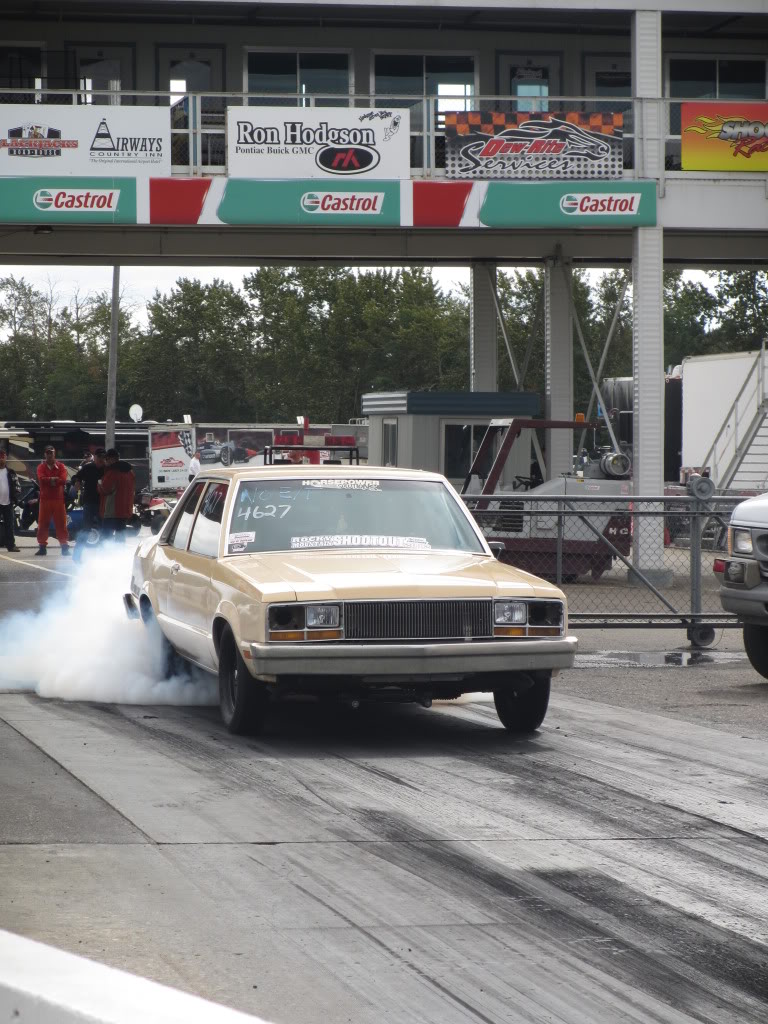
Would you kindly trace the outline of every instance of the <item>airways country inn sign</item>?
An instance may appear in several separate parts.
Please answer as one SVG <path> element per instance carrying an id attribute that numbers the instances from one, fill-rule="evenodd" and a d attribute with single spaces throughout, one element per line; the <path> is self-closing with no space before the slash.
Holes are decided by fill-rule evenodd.
<path id="1" fill-rule="evenodd" d="M 376 179 L 402 179 L 410 177 L 410 130 L 408 110 L 393 109 L 250 107 L 237 106 L 227 108 L 227 160 L 229 177 L 271 180 L 325 178 L 330 180 L 371 178 Z"/>
<path id="2" fill-rule="evenodd" d="M 73 175 L 110 177 L 128 175 L 137 178 L 171 174 L 170 126 L 168 108 L 136 107 L 45 105 L 1 105 L 0 109 L 0 176 L 52 176 Z"/>
<path id="3" fill-rule="evenodd" d="M 445 114 L 446 168 L 448 178 L 481 179 L 621 179 L 623 172 L 623 115 L 619 113 L 580 113 L 470 112 L 449 112 Z"/>

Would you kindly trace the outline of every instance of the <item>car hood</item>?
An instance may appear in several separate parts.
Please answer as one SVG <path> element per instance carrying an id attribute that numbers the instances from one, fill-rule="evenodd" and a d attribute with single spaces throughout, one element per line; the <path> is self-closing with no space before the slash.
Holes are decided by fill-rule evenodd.
<path id="1" fill-rule="evenodd" d="M 561 591 L 543 580 L 499 562 L 491 556 L 449 552 L 281 552 L 248 555 L 225 559 L 227 569 L 253 585 L 268 600 L 323 600 L 408 598 L 413 599 L 452 597 L 480 598 L 503 595 L 561 597 Z"/>
<path id="2" fill-rule="evenodd" d="M 768 494 L 763 494 L 748 499 L 737 505 L 732 514 L 730 522 L 734 525 L 738 525 L 764 527 L 768 527 Z"/>

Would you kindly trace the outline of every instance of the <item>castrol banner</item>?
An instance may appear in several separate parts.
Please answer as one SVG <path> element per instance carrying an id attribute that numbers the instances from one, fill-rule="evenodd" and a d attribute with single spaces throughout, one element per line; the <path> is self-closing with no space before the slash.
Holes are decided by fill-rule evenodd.
<path id="1" fill-rule="evenodd" d="M 623 174 L 623 114 L 607 112 L 496 112 L 460 111 L 445 114 L 446 172 L 448 178 L 548 180 L 553 179 L 620 179 Z"/>
<path id="2" fill-rule="evenodd" d="M 171 175 L 170 114 L 168 108 L 149 106 L 56 105 L 50 104 L 31 105 L 3 104 L 0 108 L 0 176 L 59 176 L 68 175 L 147 178 L 152 175 Z"/>
<path id="3" fill-rule="evenodd" d="M 62 175 L 55 177 L 10 177 L 0 179 L 0 222 L 11 223 L 55 224 L 137 224 L 137 184 L 135 178 L 84 178 Z"/>
<path id="4" fill-rule="evenodd" d="M 681 157 L 683 171 L 701 171 L 768 172 L 768 103 L 706 102 L 706 103 L 681 103 Z"/>
<path id="5" fill-rule="evenodd" d="M 230 178 L 268 179 L 273 180 L 295 179 L 356 180 L 368 178 L 383 180 L 408 178 L 410 174 L 410 123 L 408 110 L 391 108 L 368 109 L 351 107 L 303 108 L 248 106 L 227 107 L 227 165 Z"/>

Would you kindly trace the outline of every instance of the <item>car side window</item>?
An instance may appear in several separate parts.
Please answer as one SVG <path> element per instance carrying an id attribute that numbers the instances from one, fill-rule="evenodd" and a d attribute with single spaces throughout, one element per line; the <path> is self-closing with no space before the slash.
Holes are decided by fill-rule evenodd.
<path id="1" fill-rule="evenodd" d="M 208 487 L 195 520 L 189 547 L 190 552 L 194 552 L 205 556 L 214 557 L 218 556 L 223 512 L 227 494 L 228 485 L 223 483 L 211 483 Z"/>
<path id="2" fill-rule="evenodd" d="M 192 526 L 195 511 L 205 483 L 201 481 L 195 484 L 184 502 L 181 512 L 168 536 L 167 542 L 170 546 L 182 550 L 186 548 Z"/>

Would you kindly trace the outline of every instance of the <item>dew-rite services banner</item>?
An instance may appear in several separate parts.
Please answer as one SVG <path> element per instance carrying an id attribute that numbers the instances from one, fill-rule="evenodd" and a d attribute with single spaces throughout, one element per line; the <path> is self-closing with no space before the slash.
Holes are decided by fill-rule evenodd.
<path id="1" fill-rule="evenodd" d="M 501 179 L 560 179 L 621 178 L 623 171 L 623 114 L 596 112 L 588 113 L 570 112 L 566 113 L 482 112 L 466 111 L 445 113 L 446 169 L 448 178 Z"/>
<path id="2" fill-rule="evenodd" d="M 714 102 L 681 103 L 681 154 L 683 171 L 708 171 L 763 172 L 768 170 L 768 103 Z"/>
<path id="3" fill-rule="evenodd" d="M 227 163 L 229 178 L 272 179 L 337 179 L 345 178 L 404 179 L 410 177 L 410 134 L 409 111 L 405 109 L 317 108 L 255 107 L 227 107 Z"/>
<path id="4" fill-rule="evenodd" d="M 154 107 L 41 105 L 0 105 L 0 176 L 47 175 L 122 176 L 145 177 L 170 174 L 171 160 L 169 108 Z"/>

